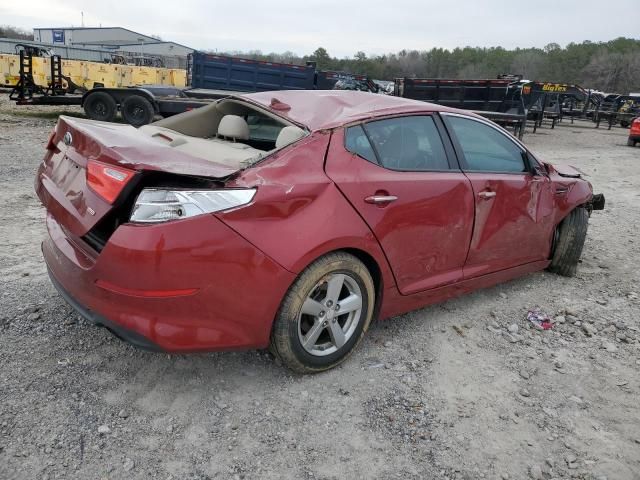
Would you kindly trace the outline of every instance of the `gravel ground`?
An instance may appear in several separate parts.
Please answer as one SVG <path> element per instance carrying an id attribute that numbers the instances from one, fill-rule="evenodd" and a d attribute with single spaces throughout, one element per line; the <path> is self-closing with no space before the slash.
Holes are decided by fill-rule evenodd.
<path id="1" fill-rule="evenodd" d="M 639 253 L 640 150 L 626 147 L 626 130 L 595 130 L 590 123 L 566 124 L 525 135 L 525 142 L 552 162 L 572 164 L 586 171 L 596 190 L 607 195 L 606 211 L 594 213 L 578 276 L 570 279 L 543 272 L 373 325 L 358 351 L 344 365 L 326 374 L 298 377 L 276 364 L 267 353 L 256 351 L 185 356 L 141 352 L 79 318 L 55 292 L 46 275 L 40 252 L 45 214 L 32 189 L 34 177 L 54 116 L 36 117 L 37 109 L 15 108 L 4 95 L 0 97 L 0 413 L 0 478 L 163 479 L 290 478 L 294 479 L 389 478 L 414 479 L 640 479 L 640 334 L 637 260 Z M 547 332 L 529 328 L 525 313 L 536 306 L 556 317 L 556 328 Z"/>

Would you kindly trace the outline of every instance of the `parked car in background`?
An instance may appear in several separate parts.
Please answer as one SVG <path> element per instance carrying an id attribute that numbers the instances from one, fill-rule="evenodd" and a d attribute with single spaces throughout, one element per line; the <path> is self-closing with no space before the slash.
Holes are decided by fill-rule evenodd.
<path id="1" fill-rule="evenodd" d="M 333 89 L 337 90 L 358 91 L 374 93 L 379 93 L 380 89 L 379 85 L 367 77 L 363 76 L 348 76 L 339 80 L 334 84 Z"/>
<path id="2" fill-rule="evenodd" d="M 627 145 L 630 146 L 635 147 L 636 143 L 640 143 L 640 117 L 634 119 L 631 123 Z"/>
<path id="3" fill-rule="evenodd" d="M 339 365 L 355 349 L 374 318 L 386 318 L 545 268 L 563 275 L 574 276 L 584 243 L 590 211 L 604 208 L 604 200 L 574 168 L 545 163 L 505 130 L 472 113 L 408 99 L 349 91 L 281 91 L 240 95 L 136 129 L 130 126 L 61 117 L 47 144 L 46 154 L 38 171 L 35 188 L 46 209 L 47 236 L 43 244 L 44 257 L 54 286 L 80 314 L 140 347 L 175 352 L 268 347 L 283 363 L 298 372 L 318 372 Z"/>

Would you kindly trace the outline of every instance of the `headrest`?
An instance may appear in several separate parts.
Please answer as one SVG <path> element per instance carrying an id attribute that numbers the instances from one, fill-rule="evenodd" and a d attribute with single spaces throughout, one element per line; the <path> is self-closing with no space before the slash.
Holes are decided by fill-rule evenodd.
<path id="1" fill-rule="evenodd" d="M 281 148 L 294 142 L 305 136 L 305 132 L 300 128 L 296 126 L 287 126 L 282 128 L 278 135 L 277 139 L 275 144 L 276 148 Z"/>
<path id="2" fill-rule="evenodd" d="M 217 135 L 220 136 L 232 138 L 238 140 L 249 140 L 249 128 L 247 122 L 242 117 L 235 115 L 225 115 L 221 120 L 218 127 Z"/>

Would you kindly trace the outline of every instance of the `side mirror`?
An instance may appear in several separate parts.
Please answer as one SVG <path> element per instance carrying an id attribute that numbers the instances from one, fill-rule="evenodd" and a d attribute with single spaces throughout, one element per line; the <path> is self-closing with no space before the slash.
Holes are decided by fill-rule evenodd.
<path id="1" fill-rule="evenodd" d="M 546 176 L 549 174 L 548 173 L 544 167 L 536 164 L 530 169 L 531 173 L 535 176 Z"/>

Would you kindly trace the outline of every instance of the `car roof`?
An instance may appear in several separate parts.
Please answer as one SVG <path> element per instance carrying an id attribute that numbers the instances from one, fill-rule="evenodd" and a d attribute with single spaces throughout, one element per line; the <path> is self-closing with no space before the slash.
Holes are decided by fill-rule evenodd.
<path id="1" fill-rule="evenodd" d="M 445 111 L 450 112 L 460 112 L 460 110 L 420 101 L 387 95 L 355 91 L 333 90 L 284 90 L 253 93 L 242 95 L 240 97 L 267 108 L 275 114 L 282 116 L 293 122 L 304 126 L 312 131 L 336 128 L 346 124 L 378 117 L 389 115 Z M 465 110 L 464 113 L 474 115 Z"/>

